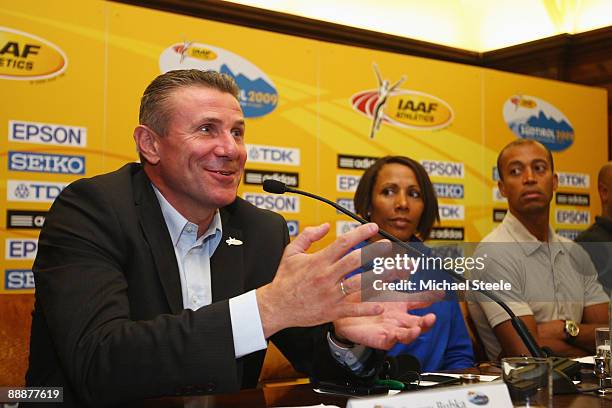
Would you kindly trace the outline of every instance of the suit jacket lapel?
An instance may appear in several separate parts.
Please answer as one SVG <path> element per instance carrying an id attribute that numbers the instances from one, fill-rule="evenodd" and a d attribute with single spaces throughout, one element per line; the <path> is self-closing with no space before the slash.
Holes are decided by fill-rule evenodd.
<path id="1" fill-rule="evenodd" d="M 231 212 L 232 205 L 220 209 L 223 233 L 221 241 L 218 246 L 211 259 L 211 278 L 213 302 L 237 296 L 244 292 L 245 276 L 243 258 L 244 254 L 243 247 L 247 244 L 243 240 L 242 230 L 233 224 Z M 242 245 L 228 245 L 228 239 L 233 238 L 244 242 Z"/>
<path id="2" fill-rule="evenodd" d="M 139 217 L 140 224 L 150 248 L 155 265 L 172 314 L 178 314 L 183 308 L 180 278 L 176 257 L 170 235 L 168 231 L 156 196 L 149 180 L 144 171 L 140 170 L 133 176 L 135 203 Z"/>

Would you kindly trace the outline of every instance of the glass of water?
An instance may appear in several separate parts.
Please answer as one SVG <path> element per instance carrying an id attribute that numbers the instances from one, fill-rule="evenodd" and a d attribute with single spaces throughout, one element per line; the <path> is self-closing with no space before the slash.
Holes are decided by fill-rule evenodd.
<path id="1" fill-rule="evenodd" d="M 600 394 L 611 394 L 605 387 L 609 384 L 610 374 L 610 360 L 611 356 L 610 341 L 610 329 L 606 327 L 604 328 L 596 328 L 595 333 L 596 352 L 595 357 L 595 366 L 594 371 L 595 375 L 599 380 L 599 386 L 601 387 L 599 391 Z"/>

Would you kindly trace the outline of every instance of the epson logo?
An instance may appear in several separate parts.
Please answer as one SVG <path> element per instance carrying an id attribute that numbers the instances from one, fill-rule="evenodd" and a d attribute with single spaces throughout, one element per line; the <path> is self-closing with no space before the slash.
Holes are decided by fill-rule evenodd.
<path id="1" fill-rule="evenodd" d="M 590 206 L 590 194 L 570 194 L 557 192 L 555 196 L 556 200 L 556 204 L 561 205 L 586 206 Z"/>
<path id="2" fill-rule="evenodd" d="M 464 227 L 434 227 L 431 232 L 429 239 L 434 240 L 441 240 L 460 241 L 464 240 Z"/>
<path id="3" fill-rule="evenodd" d="M 337 191 L 342 192 L 355 192 L 361 178 L 361 176 L 347 175 L 337 175 Z"/>
<path id="4" fill-rule="evenodd" d="M 8 123 L 8 140 L 14 142 L 77 147 L 86 147 L 87 143 L 87 129 L 84 127 L 70 126 L 66 125 L 10 120 Z"/>
<path id="5" fill-rule="evenodd" d="M 499 172 L 497 166 L 494 166 L 492 169 L 492 180 L 498 182 L 496 181 L 500 181 Z"/>
<path id="6" fill-rule="evenodd" d="M 338 154 L 337 159 L 337 167 L 343 169 L 353 169 L 364 170 L 368 168 L 375 163 L 378 158 L 374 157 L 365 156 L 343 155 Z"/>
<path id="7" fill-rule="evenodd" d="M 14 229 L 39 229 L 43 226 L 47 212 L 48 211 L 22 210 L 7 210 L 7 223 L 6 221 L 7 228 Z"/>
<path id="8" fill-rule="evenodd" d="M 245 184 L 256 185 L 262 185 L 265 180 L 272 179 L 277 180 L 291 187 L 299 187 L 299 174 L 295 172 L 280 172 L 260 170 L 252 170 L 248 169 L 250 170 L 245 170 L 245 174 L 244 179 Z"/>
<path id="9" fill-rule="evenodd" d="M 5 260 L 31 260 L 35 259 L 37 251 L 38 243 L 38 239 L 28 239 L 10 238 L 6 239 L 5 252 Z"/>
<path id="10" fill-rule="evenodd" d="M 565 229 L 557 229 L 556 232 L 559 235 L 572 241 L 576 241 L 575 240 L 582 231 L 583 230 Z"/>
<path id="11" fill-rule="evenodd" d="M 294 166 L 300 166 L 300 150 L 296 148 L 288 148 L 273 146 L 247 144 L 246 146 L 248 157 L 248 161 L 252 163 L 265 163 L 280 164 Z"/>
<path id="12" fill-rule="evenodd" d="M 344 234 L 356 228 L 360 225 L 362 225 L 358 222 L 354 221 L 346 221 L 342 220 L 336 222 L 336 236 L 339 236 Z"/>
<path id="13" fill-rule="evenodd" d="M 434 176 L 454 178 L 459 178 L 463 179 L 465 175 L 464 172 L 464 164 L 457 162 L 438 161 L 430 160 L 422 160 L 421 163 L 429 175 L 430 176 Z"/>
<path id="14" fill-rule="evenodd" d="M 39 153 L 15 151 L 9 151 L 8 169 L 14 171 L 21 171 L 47 173 L 76 175 L 85 173 L 85 156 Z"/>
<path id="15" fill-rule="evenodd" d="M 5 290 L 12 290 L 35 289 L 34 276 L 31 270 L 14 269 L 12 270 L 5 270 Z"/>
<path id="16" fill-rule="evenodd" d="M 507 199 L 501 193 L 498 187 L 493 187 L 492 192 L 492 198 L 494 202 L 503 203 L 507 203 Z"/>
<path id="17" fill-rule="evenodd" d="M 447 183 L 433 183 L 437 198 L 461 199 L 465 198 L 464 197 L 464 188 L 463 184 Z"/>
<path id="18" fill-rule="evenodd" d="M 505 217 L 507 210 L 505 209 L 493 209 L 493 222 L 502 222 Z"/>
<path id="19" fill-rule="evenodd" d="M 581 210 L 563 210 L 557 209 L 555 212 L 555 216 L 556 222 L 561 224 L 584 225 L 590 225 L 590 212 Z"/>
<path id="20" fill-rule="evenodd" d="M 244 193 L 242 198 L 259 208 L 278 212 L 297 213 L 300 211 L 299 201 L 299 197 L 278 195 L 274 194 L 258 193 Z"/>
<path id="21" fill-rule="evenodd" d="M 342 207 L 354 213 L 355 211 L 354 203 L 353 199 L 339 198 L 337 200 L 336 198 L 336 203 Z M 337 214 L 342 214 L 342 212 L 337 210 L 336 211 Z"/>
<path id="22" fill-rule="evenodd" d="M 69 183 L 19 180 L 7 180 L 7 201 L 32 202 L 53 202 L 61 192 Z"/>
<path id="23" fill-rule="evenodd" d="M 440 220 L 464 220 L 465 217 L 464 212 L 464 205 L 459 205 L 439 204 L 439 210 Z"/>
<path id="24" fill-rule="evenodd" d="M 286 223 L 287 223 L 288 231 L 290 237 L 294 237 L 298 235 L 299 233 L 299 221 L 295 220 L 287 220 Z"/>
<path id="25" fill-rule="evenodd" d="M 579 173 L 575 173 L 557 172 L 558 178 L 558 183 L 559 187 L 566 187 L 581 188 L 588 189 L 590 186 L 590 176 L 587 174 Z"/>

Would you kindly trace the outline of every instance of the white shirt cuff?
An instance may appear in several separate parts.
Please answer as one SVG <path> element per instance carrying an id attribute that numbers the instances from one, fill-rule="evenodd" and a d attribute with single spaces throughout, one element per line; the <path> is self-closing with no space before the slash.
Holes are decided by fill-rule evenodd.
<path id="1" fill-rule="evenodd" d="M 230 299 L 229 304 L 231 322 L 234 346 L 235 353 L 235 357 L 239 358 L 248 354 L 267 348 L 267 343 L 264 335 L 256 297 L 256 290 L 251 291 Z"/>

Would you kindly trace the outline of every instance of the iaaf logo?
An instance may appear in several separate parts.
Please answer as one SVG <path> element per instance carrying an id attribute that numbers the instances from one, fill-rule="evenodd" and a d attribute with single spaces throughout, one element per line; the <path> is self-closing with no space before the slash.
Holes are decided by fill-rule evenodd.
<path id="1" fill-rule="evenodd" d="M 53 202 L 64 188 L 69 184 L 67 183 L 48 182 L 40 181 L 14 180 L 7 180 L 7 201 L 34 202 Z"/>
<path id="2" fill-rule="evenodd" d="M 5 260 L 34 260 L 37 252 L 38 244 L 38 239 L 14 238 L 10 238 L 6 240 L 5 253 Z"/>
<path id="3" fill-rule="evenodd" d="M 84 174 L 85 170 L 85 157 L 83 156 L 56 154 L 50 154 L 29 152 L 13 151 L 9 151 L 8 169 L 14 171 L 21 171 L 47 173 L 68 174 Z"/>
<path id="4" fill-rule="evenodd" d="M 68 60 L 64 52 L 56 45 L 44 39 L 29 33 L 6 27 L 0 27 L 0 79 L 21 80 L 38 80 L 51 78 L 62 74 L 66 69 L 68 64 Z"/>
<path id="5" fill-rule="evenodd" d="M 278 212 L 293 213 L 299 213 L 300 207 L 299 197 L 291 196 L 285 196 L 273 194 L 259 193 L 244 193 L 242 198 L 259 208 Z"/>
<path id="6" fill-rule="evenodd" d="M 503 107 L 503 116 L 508 126 L 517 137 L 539 141 L 552 151 L 562 151 L 570 147 L 574 140 L 574 130 L 571 124 L 565 115 L 554 106 L 547 102 L 534 96 L 524 95 L 512 95 L 505 103 Z"/>
<path id="7" fill-rule="evenodd" d="M 465 216 L 465 211 L 463 205 L 459 205 L 439 204 L 439 210 L 440 220 L 464 220 Z"/>
<path id="8" fill-rule="evenodd" d="M 212 70 L 228 75 L 234 79 L 240 89 L 239 99 L 245 117 L 259 117 L 270 113 L 276 108 L 278 101 L 278 93 L 272 81 L 263 71 L 250 61 L 230 51 L 215 46 L 189 41 L 185 41 L 181 43 L 175 43 L 164 50 L 160 56 L 159 63 L 161 72 L 166 72 L 171 70 L 184 69 Z"/>
<path id="9" fill-rule="evenodd" d="M 590 212 L 583 210 L 563 210 L 557 209 L 555 212 L 555 218 L 557 223 L 561 224 L 584 225 L 590 225 Z"/>
<path id="10" fill-rule="evenodd" d="M 65 125 L 11 120 L 8 123 L 8 140 L 14 142 L 77 147 L 86 147 L 87 143 L 87 129 L 83 127 Z"/>
<path id="11" fill-rule="evenodd" d="M 299 187 L 299 174 L 295 172 L 279 172 L 260 170 L 254 170 L 250 169 L 245 171 L 244 180 L 245 184 L 258 185 L 262 185 L 264 181 L 270 179 L 277 180 L 291 187 Z"/>
<path id="12" fill-rule="evenodd" d="M 280 164 L 294 166 L 300 166 L 300 150 L 296 148 L 289 148 L 274 146 L 247 144 L 246 146 L 248 158 L 248 162 L 255 163 L 265 163 Z"/>

